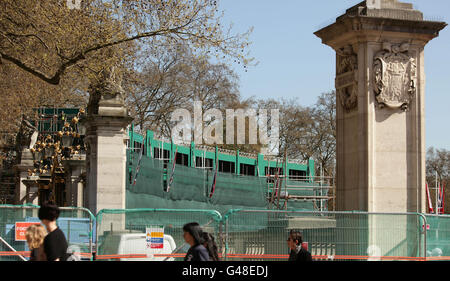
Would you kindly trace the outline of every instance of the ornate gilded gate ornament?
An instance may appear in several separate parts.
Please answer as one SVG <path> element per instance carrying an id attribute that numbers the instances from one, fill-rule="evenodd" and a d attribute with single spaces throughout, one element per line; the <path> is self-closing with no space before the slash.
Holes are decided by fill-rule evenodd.
<path id="1" fill-rule="evenodd" d="M 354 51 L 351 45 L 349 45 L 337 51 L 338 56 L 337 59 L 337 72 L 335 84 L 337 95 L 342 105 L 346 110 L 348 112 L 357 107 L 357 92 L 358 88 L 357 77 L 357 71 L 358 67 L 357 56 Z"/>
<path id="2" fill-rule="evenodd" d="M 392 108 L 402 108 L 402 110 L 407 110 L 412 98 L 416 92 L 416 62 L 409 52 L 409 44 L 405 43 L 400 45 L 394 45 L 387 43 L 383 43 L 383 51 L 377 53 L 374 59 L 373 71 L 374 89 L 380 108 L 386 106 Z"/>

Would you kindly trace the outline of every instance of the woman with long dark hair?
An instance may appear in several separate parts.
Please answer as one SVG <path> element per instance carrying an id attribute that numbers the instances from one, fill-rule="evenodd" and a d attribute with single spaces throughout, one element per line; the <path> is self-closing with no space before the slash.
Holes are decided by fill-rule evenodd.
<path id="1" fill-rule="evenodd" d="M 203 237 L 203 231 L 198 223 L 192 222 L 194 223 L 189 223 L 183 226 L 183 232 L 184 232 L 183 236 L 185 241 L 191 246 L 186 255 L 183 261 L 208 261 L 210 258 L 207 249 L 203 245 L 204 242 Z"/>
<path id="2" fill-rule="evenodd" d="M 206 249 L 207 249 L 211 261 L 219 261 L 218 252 L 218 248 L 213 236 L 209 233 L 205 232 L 203 232 L 203 238 L 204 242 L 203 244 Z"/>

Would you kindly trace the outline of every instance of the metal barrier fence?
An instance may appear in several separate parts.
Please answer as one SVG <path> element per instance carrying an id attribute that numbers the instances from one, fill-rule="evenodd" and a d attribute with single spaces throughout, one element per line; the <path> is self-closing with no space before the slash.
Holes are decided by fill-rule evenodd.
<path id="1" fill-rule="evenodd" d="M 203 230 L 212 234 L 220 246 L 221 242 L 221 225 L 222 217 L 217 211 L 211 210 L 196 210 L 188 209 L 184 210 L 180 209 L 173 210 L 165 209 L 132 209 L 120 210 L 101 210 L 97 216 L 97 249 L 96 260 L 131 260 L 135 261 L 142 260 L 152 261 L 175 260 L 182 260 L 190 246 L 184 242 L 182 227 L 187 223 L 194 222 L 199 223 Z"/>
<path id="2" fill-rule="evenodd" d="M 427 260 L 450 260 L 450 215 L 434 215 L 428 214 L 425 215 L 427 222 L 426 230 L 427 232 L 427 245 L 426 249 L 427 255 Z"/>
<path id="3" fill-rule="evenodd" d="M 427 225 L 425 216 L 421 214 L 389 214 L 357 212 L 318 212 L 296 211 L 244 210 L 230 210 L 223 217 L 223 221 L 225 233 L 225 260 L 267 261 L 272 260 L 287 260 L 289 256 L 287 241 L 290 230 L 299 230 L 303 235 L 304 241 L 312 255 L 314 260 L 424 260 L 426 256 L 426 233 L 423 229 L 423 225 Z"/>
<path id="4" fill-rule="evenodd" d="M 198 222 L 206 232 L 213 234 L 219 249 L 221 260 L 234 261 L 278 261 L 287 260 L 289 255 L 287 240 L 290 230 L 299 230 L 303 235 L 305 244 L 315 260 L 413 260 L 417 261 L 450 260 L 450 216 L 413 213 L 322 212 L 274 210 L 230 210 L 223 216 L 215 210 L 151 209 L 101 210 L 95 217 L 89 210 L 82 208 L 62 208 L 57 223 L 66 236 L 71 250 L 80 253 L 84 259 L 105 261 L 110 260 L 132 260 L 163 261 L 182 260 L 190 246 L 184 242 L 182 226 L 190 222 Z M 27 260 L 30 253 L 26 242 L 15 237 L 18 230 L 16 223 L 24 223 L 23 228 L 30 223 L 40 222 L 37 216 L 39 206 L 33 205 L 0 205 L 0 261 L 6 260 L 13 261 Z"/>
<path id="5" fill-rule="evenodd" d="M 30 255 L 30 251 L 25 240 L 24 234 L 26 227 L 33 223 L 39 223 L 38 212 L 40 206 L 28 204 L 26 205 L 0 205 L 0 261 L 15 261 L 26 260 Z M 95 218 L 91 212 L 87 209 L 83 208 L 60 207 L 60 215 L 57 221 L 57 225 L 64 233 L 67 239 L 69 246 L 68 251 L 77 255 L 79 254 L 82 259 L 86 259 L 93 260 L 93 243 Z"/>

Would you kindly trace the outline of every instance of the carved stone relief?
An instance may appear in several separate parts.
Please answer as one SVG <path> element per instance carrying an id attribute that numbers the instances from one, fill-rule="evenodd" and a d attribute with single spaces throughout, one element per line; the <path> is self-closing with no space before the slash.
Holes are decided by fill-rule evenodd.
<path id="1" fill-rule="evenodd" d="M 357 108 L 358 98 L 357 100 L 358 82 L 357 75 L 358 65 L 357 56 L 354 51 L 351 45 L 349 45 L 337 51 L 337 73 L 335 83 L 337 94 L 342 106 L 346 109 L 347 112 Z"/>
<path id="2" fill-rule="evenodd" d="M 121 85 L 122 80 L 120 76 L 114 66 L 102 71 L 97 79 L 93 80 L 89 88 L 90 97 L 88 105 L 88 114 L 99 114 L 99 107 L 123 107 L 125 103 L 124 101 L 125 99 L 124 91 Z"/>
<path id="3" fill-rule="evenodd" d="M 400 108 L 403 110 L 407 110 L 412 99 L 416 92 L 417 74 L 416 61 L 409 50 L 409 44 L 405 43 L 400 45 L 385 43 L 383 45 L 383 50 L 375 55 L 373 67 L 373 79 L 375 95 L 380 108 L 382 108 L 386 106 L 390 108 Z"/>

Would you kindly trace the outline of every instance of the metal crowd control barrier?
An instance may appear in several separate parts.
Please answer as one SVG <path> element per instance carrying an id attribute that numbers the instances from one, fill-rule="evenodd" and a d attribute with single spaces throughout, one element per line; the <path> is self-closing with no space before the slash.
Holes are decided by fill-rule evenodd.
<path id="1" fill-rule="evenodd" d="M 303 235 L 305 244 L 315 260 L 426 260 L 427 238 L 427 233 L 424 227 L 428 223 L 426 218 L 423 214 L 411 213 L 400 214 L 395 213 L 339 212 L 278 211 L 265 210 L 230 210 L 223 217 L 225 236 L 225 248 L 224 259 L 231 261 L 241 260 L 252 261 L 287 260 L 289 256 L 287 241 L 290 230 L 299 230 Z"/>
<path id="2" fill-rule="evenodd" d="M 230 210 L 222 216 L 219 212 L 211 210 L 173 209 L 149 209 L 101 210 L 95 218 L 87 208 L 61 207 L 61 212 L 57 224 L 65 234 L 71 250 L 80 254 L 85 259 L 93 260 L 93 253 L 97 252 L 95 260 L 146 260 L 151 261 L 182 260 L 189 247 L 184 241 L 182 228 L 185 223 L 198 222 L 204 230 L 214 235 L 219 248 L 221 260 L 236 261 L 282 261 L 288 259 L 289 251 L 286 240 L 291 230 L 297 230 L 303 233 L 305 245 L 311 253 L 314 260 L 403 260 L 423 261 L 450 260 L 450 216 L 413 213 L 324 212 L 281 210 Z M 27 244 L 24 240 L 24 231 L 30 223 L 39 223 L 38 214 L 39 206 L 29 204 L 25 205 L 0 205 L 0 261 L 26 261 L 30 254 Z"/>
<path id="3" fill-rule="evenodd" d="M 427 233 L 427 245 L 426 249 L 427 255 L 427 260 L 431 261 L 436 260 L 436 261 L 443 260 L 450 260 L 450 215 L 440 215 L 426 214 L 427 225 L 425 226 Z"/>
<path id="4" fill-rule="evenodd" d="M 31 255 L 24 235 L 27 227 L 31 224 L 40 222 L 38 215 L 39 206 L 30 204 L 24 205 L 0 205 L 0 261 L 13 261 L 26 260 Z M 71 207 L 60 207 L 60 215 L 57 221 L 57 225 L 64 233 L 67 239 L 69 245 L 68 252 L 78 255 L 83 259 L 93 260 L 93 244 L 95 217 L 88 209 Z"/>
<path id="5" fill-rule="evenodd" d="M 182 260 L 189 247 L 184 241 L 182 228 L 186 223 L 195 222 L 199 223 L 203 230 L 212 234 L 220 246 L 221 241 L 220 237 L 222 216 L 218 212 L 213 210 L 172 209 L 104 209 L 99 212 L 97 216 L 97 247 L 96 260 L 112 260 L 153 261 L 163 261 Z"/>

